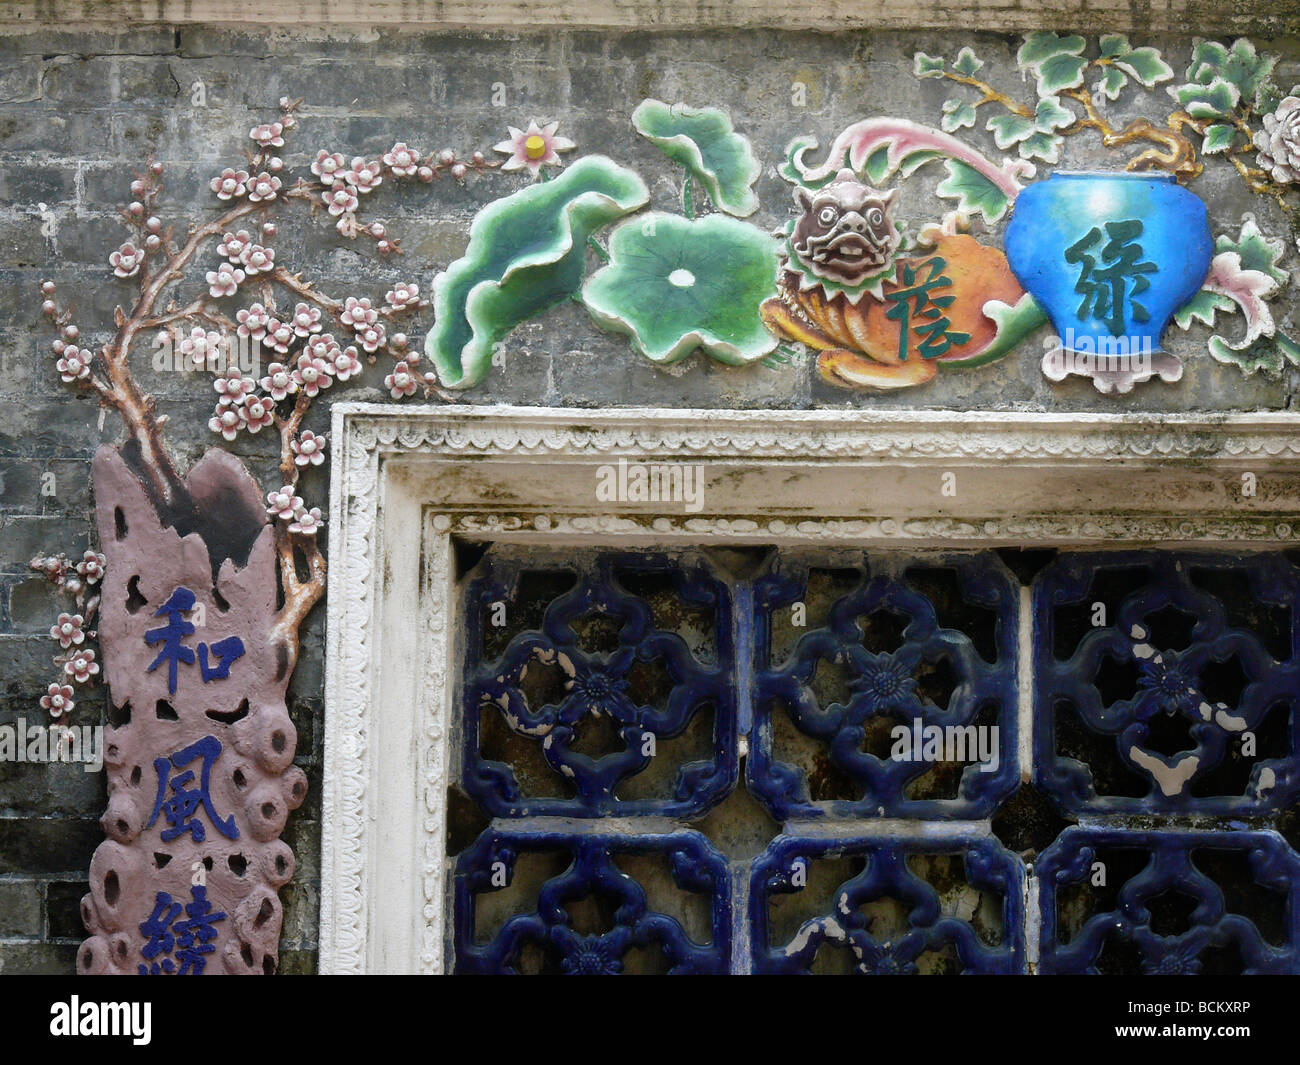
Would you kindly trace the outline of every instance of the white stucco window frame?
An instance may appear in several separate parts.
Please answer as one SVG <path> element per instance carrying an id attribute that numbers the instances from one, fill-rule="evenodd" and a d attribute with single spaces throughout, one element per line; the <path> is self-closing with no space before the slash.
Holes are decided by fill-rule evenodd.
<path id="1" fill-rule="evenodd" d="M 340 403 L 333 407 L 322 822 L 320 971 L 441 973 L 444 963 L 446 786 L 454 765 L 448 746 L 456 673 L 454 537 L 533 544 L 623 547 L 756 544 L 904 548 L 1024 546 L 1213 546 L 1242 550 L 1296 546 L 1300 536 L 1300 419 L 1272 413 L 1209 415 L 970 413 L 952 411 L 581 409 L 502 406 L 422 406 Z M 597 469 L 621 459 L 631 463 L 694 463 L 704 466 L 704 509 L 690 514 L 680 505 L 599 502 Z M 1021 630 L 1022 698 L 1029 692 L 1027 626 Z M 1029 773 L 1027 721 L 1019 738 L 1022 776 Z"/>

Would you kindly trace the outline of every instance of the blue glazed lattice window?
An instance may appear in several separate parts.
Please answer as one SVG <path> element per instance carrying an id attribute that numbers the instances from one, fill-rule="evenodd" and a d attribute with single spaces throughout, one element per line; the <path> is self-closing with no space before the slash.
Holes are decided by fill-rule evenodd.
<path id="1" fill-rule="evenodd" d="M 496 545 L 465 551 L 458 779 L 451 804 L 450 956 L 456 972 L 932 973 L 1297 971 L 1293 851 L 1284 838 L 1296 781 L 1293 719 L 1300 645 L 1292 606 L 1300 570 L 1280 554 L 1239 557 L 1127 552 L 1041 554 L 737 550 L 668 553 L 546 552 Z"/>

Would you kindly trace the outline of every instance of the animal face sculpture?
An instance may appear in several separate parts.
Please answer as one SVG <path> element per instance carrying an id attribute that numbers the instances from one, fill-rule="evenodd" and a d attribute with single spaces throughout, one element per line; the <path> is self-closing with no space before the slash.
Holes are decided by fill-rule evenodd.
<path id="1" fill-rule="evenodd" d="M 842 169 L 835 179 L 820 189 L 813 191 L 800 187 L 795 189 L 794 200 L 803 212 L 792 233 L 791 248 L 812 275 L 850 287 L 856 286 L 886 266 L 898 248 L 901 237 L 891 216 L 898 189 L 882 192 L 860 182 L 850 169 Z"/>

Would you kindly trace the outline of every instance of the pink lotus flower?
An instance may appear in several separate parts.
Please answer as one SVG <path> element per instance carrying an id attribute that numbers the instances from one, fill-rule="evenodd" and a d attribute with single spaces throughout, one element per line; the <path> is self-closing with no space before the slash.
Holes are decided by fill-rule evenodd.
<path id="1" fill-rule="evenodd" d="M 558 123 L 554 122 L 542 127 L 534 119 L 525 132 L 513 127 L 507 127 L 511 138 L 495 145 L 494 150 L 511 156 L 501 167 L 506 171 L 517 171 L 527 168 L 535 179 L 540 177 L 542 169 L 547 166 L 563 167 L 563 162 L 556 153 L 575 148 L 574 142 L 556 134 Z"/>
<path id="2" fill-rule="evenodd" d="M 228 264 L 223 264 L 215 271 L 206 272 L 206 278 L 210 293 L 215 299 L 234 295 L 239 285 L 245 280 L 246 276 L 243 270 Z"/>
<path id="3" fill-rule="evenodd" d="M 62 357 L 57 360 L 55 364 L 63 382 L 70 383 L 84 379 L 90 375 L 90 362 L 91 356 L 86 352 L 74 346 L 68 346 L 64 348 Z"/>
<path id="4" fill-rule="evenodd" d="M 291 442 L 290 446 L 295 456 L 295 463 L 299 466 L 320 465 L 324 462 L 325 436 L 319 436 L 309 430 L 304 430 L 299 437 Z"/>
<path id="5" fill-rule="evenodd" d="M 282 135 L 284 128 L 283 124 L 278 122 L 255 126 L 250 132 L 250 138 L 257 142 L 261 147 L 281 147 L 285 144 Z"/>
<path id="6" fill-rule="evenodd" d="M 267 173 L 262 172 L 248 182 L 248 199 L 252 202 L 269 201 L 275 199 L 276 195 L 282 184 L 279 178 Z"/>
<path id="7" fill-rule="evenodd" d="M 55 624 L 50 630 L 50 637 L 58 641 L 63 648 L 67 649 L 74 645 L 79 645 L 84 642 L 86 635 L 83 628 L 85 619 L 79 614 L 60 613 Z"/>
<path id="8" fill-rule="evenodd" d="M 393 309 L 401 309 L 419 303 L 419 289 L 416 283 L 399 283 L 385 294 L 385 300 Z"/>
<path id="9" fill-rule="evenodd" d="M 64 672 L 73 678 L 77 684 L 85 684 L 89 682 L 90 678 L 100 672 L 100 667 L 95 660 L 96 656 L 94 649 L 82 649 L 75 652 L 64 665 Z"/>
<path id="10" fill-rule="evenodd" d="M 224 407 L 218 406 L 213 416 L 209 421 L 209 429 L 215 433 L 220 433 L 226 441 L 234 441 L 243 422 L 237 407 L 230 406 Z"/>
<path id="11" fill-rule="evenodd" d="M 344 175 L 345 179 L 360 193 L 364 194 L 374 190 L 382 183 L 382 170 L 378 161 L 367 161 L 364 157 L 358 156 L 352 159 L 350 168 Z"/>
<path id="12" fill-rule="evenodd" d="M 77 573 L 90 585 L 96 584 L 103 579 L 106 560 L 105 555 L 88 549 L 84 554 L 81 562 L 77 563 L 76 568 Z"/>
<path id="13" fill-rule="evenodd" d="M 267 428 L 273 425 L 275 419 L 271 403 L 264 397 L 254 395 L 249 397 L 238 409 L 247 431 L 252 434 L 256 434 L 263 428 Z"/>
<path id="14" fill-rule="evenodd" d="M 131 277 L 137 274 L 143 262 L 145 251 L 137 248 L 129 241 L 124 243 L 115 251 L 110 254 L 109 261 L 113 267 L 115 275 L 121 278 Z"/>
<path id="15" fill-rule="evenodd" d="M 268 374 L 260 380 L 261 388 L 270 394 L 275 403 L 283 400 L 289 395 L 297 391 L 298 385 L 292 374 L 284 364 L 278 362 L 274 362 L 268 365 Z"/>
<path id="16" fill-rule="evenodd" d="M 247 276 L 252 277 L 259 273 L 268 273 L 274 269 L 274 249 L 254 243 L 248 243 L 241 252 L 240 261 L 245 269 Z"/>
<path id="17" fill-rule="evenodd" d="M 294 332 L 300 337 L 306 337 L 312 334 L 320 332 L 321 309 L 300 301 L 296 306 L 291 321 Z"/>
<path id="18" fill-rule="evenodd" d="M 246 170 L 236 171 L 230 168 L 225 168 L 219 176 L 212 179 L 209 187 L 217 194 L 218 198 L 224 201 L 247 195 L 249 176 Z"/>
<path id="19" fill-rule="evenodd" d="M 415 175 L 420 164 L 420 154 L 417 150 L 410 148 L 403 142 L 397 142 L 391 150 L 382 156 L 382 160 L 396 176 L 409 177 Z"/>
<path id="20" fill-rule="evenodd" d="M 284 521 L 292 521 L 297 513 L 303 506 L 303 499 L 294 494 L 293 486 L 286 485 L 277 491 L 273 491 L 267 494 L 267 513 Z"/>
<path id="21" fill-rule="evenodd" d="M 300 508 L 295 515 L 295 519 L 289 526 L 289 532 L 304 535 L 314 535 L 324 524 L 321 512 L 317 506 L 307 510 Z"/>
<path id="22" fill-rule="evenodd" d="M 71 685 L 55 683 L 48 685 L 47 694 L 41 697 L 39 701 L 41 707 L 49 712 L 51 716 L 57 718 L 71 712 L 75 706 L 75 702 L 73 698 L 74 691 Z"/>
<path id="23" fill-rule="evenodd" d="M 384 380 L 385 387 L 389 389 L 392 396 L 397 399 L 414 394 L 419 386 L 418 378 L 411 373 L 408 363 L 400 360 L 395 366 L 393 372 L 387 375 Z"/>
<path id="24" fill-rule="evenodd" d="M 359 202 L 355 192 L 351 187 L 345 184 L 339 183 L 325 190 L 322 194 L 322 199 L 331 216 L 336 216 L 353 213 L 357 208 Z"/>
<path id="25" fill-rule="evenodd" d="M 323 389 L 327 389 L 332 383 L 330 372 L 333 366 L 324 359 L 304 352 L 299 357 L 294 373 L 294 377 L 300 387 L 308 396 L 313 398 Z"/>

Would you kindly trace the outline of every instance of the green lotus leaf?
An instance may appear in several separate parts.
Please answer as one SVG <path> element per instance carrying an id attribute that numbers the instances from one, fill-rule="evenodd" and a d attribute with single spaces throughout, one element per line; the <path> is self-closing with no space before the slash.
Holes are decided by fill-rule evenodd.
<path id="1" fill-rule="evenodd" d="M 669 214 L 656 212 L 623 223 L 613 232 L 609 245 L 610 263 L 592 275 L 582 289 L 582 299 L 593 319 L 604 328 L 629 336 L 635 350 L 658 364 L 674 363 L 700 347 L 715 360 L 736 366 L 758 360 L 776 348 L 777 340 L 760 322 L 760 303 L 774 293 L 778 268 L 777 241 L 757 227 L 716 213 L 693 221 Z"/>
<path id="2" fill-rule="evenodd" d="M 679 104 L 670 106 L 658 100 L 643 100 L 633 113 L 632 120 L 635 128 L 674 161 L 685 167 L 692 176 L 703 185 L 718 209 L 739 217 L 750 215 L 758 208 L 758 200 L 751 188 L 763 170 L 747 139 L 734 131 L 729 114 L 716 108 L 694 108 Z"/>
<path id="3" fill-rule="evenodd" d="M 493 349 L 515 326 L 572 296 L 580 287 L 586 268 L 587 239 L 595 230 L 646 205 L 650 192 L 638 175 L 603 156 L 585 156 L 554 179 L 528 187 L 489 204 L 473 220 L 467 252 L 434 279 L 435 324 L 424 345 L 445 387 L 466 388 L 479 384 L 490 370 Z"/>

